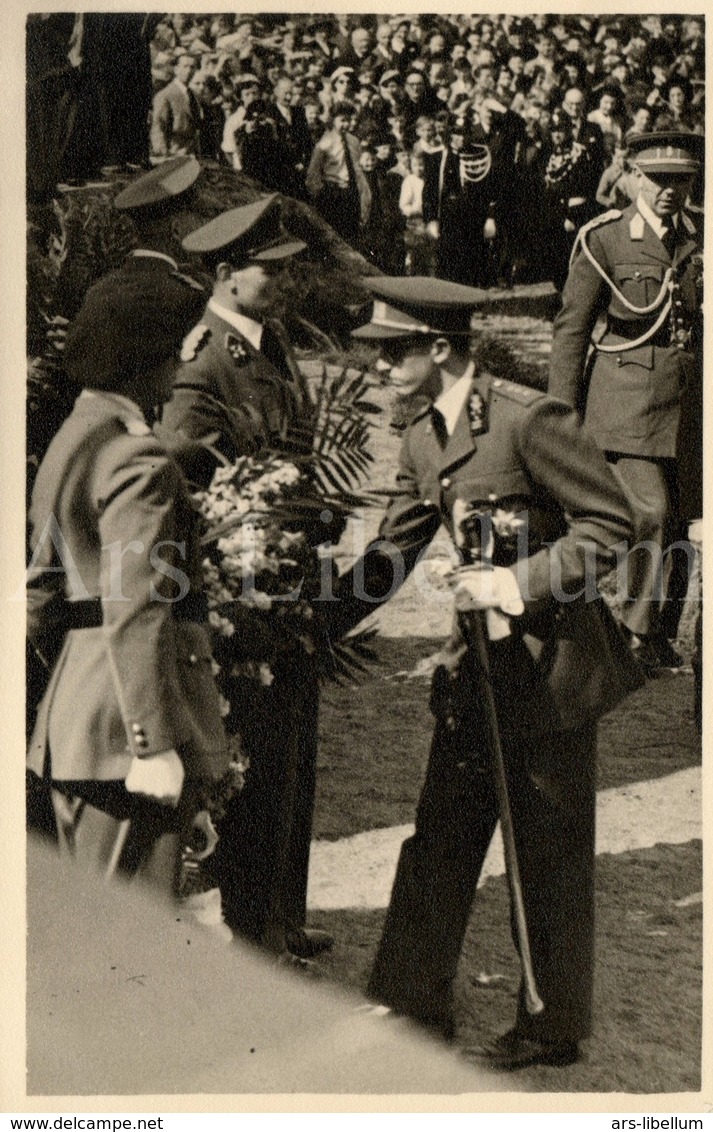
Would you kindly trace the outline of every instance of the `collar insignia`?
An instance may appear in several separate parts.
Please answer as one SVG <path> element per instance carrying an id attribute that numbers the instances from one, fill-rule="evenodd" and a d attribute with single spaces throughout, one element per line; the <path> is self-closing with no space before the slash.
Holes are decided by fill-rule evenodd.
<path id="1" fill-rule="evenodd" d="M 237 365 L 241 366 L 249 362 L 250 354 L 241 341 L 235 334 L 228 332 L 225 336 L 224 344 L 227 351 Z"/>
<path id="2" fill-rule="evenodd" d="M 207 341 L 210 336 L 210 330 L 207 325 L 199 323 L 192 329 L 184 339 L 179 359 L 183 362 L 189 362 L 194 360 Z"/>
<path id="3" fill-rule="evenodd" d="M 645 226 L 645 220 L 642 214 L 637 211 L 632 217 L 630 223 L 630 238 L 633 240 L 641 240 L 644 238 Z"/>
<path id="4" fill-rule="evenodd" d="M 481 394 L 475 389 L 470 395 L 467 404 L 467 409 L 470 426 L 471 434 L 474 438 L 486 432 L 488 428 L 488 406 Z"/>

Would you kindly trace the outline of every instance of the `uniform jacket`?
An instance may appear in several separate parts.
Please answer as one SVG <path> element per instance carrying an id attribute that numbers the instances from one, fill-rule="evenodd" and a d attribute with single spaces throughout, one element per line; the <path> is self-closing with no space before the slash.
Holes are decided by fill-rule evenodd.
<path id="1" fill-rule="evenodd" d="M 434 433 L 429 408 L 417 415 L 405 433 L 395 496 L 380 527 L 379 539 L 391 543 L 392 553 L 377 544 L 367 549 L 363 561 L 340 580 L 332 630 L 346 631 L 375 608 L 375 603 L 354 595 L 355 579 L 363 580 L 364 592 L 377 600 L 410 571 L 443 522 L 453 535 L 452 514 L 456 499 L 487 506 L 494 495 L 498 507 L 528 516 L 529 544 L 513 566 L 525 603 L 525 614 L 512 620 L 514 636 L 524 644 L 518 661 L 530 684 L 528 693 L 522 685 L 519 709 L 527 727 L 568 728 L 594 718 L 619 698 L 632 675 L 630 658 L 600 600 L 556 601 L 552 594 L 553 578 L 566 596 L 583 592 L 588 560 L 595 566 L 590 585 L 615 565 L 617 544 L 625 549 L 631 533 L 630 509 L 602 454 L 581 429 L 570 407 L 537 391 L 484 374 L 474 379 L 471 394 L 444 449 Z M 536 674 L 528 657 L 535 658 Z"/>
<path id="2" fill-rule="evenodd" d="M 164 406 L 159 435 L 171 444 L 170 434 L 182 433 L 193 439 L 200 439 L 216 432 L 221 434 L 216 446 L 230 459 L 256 452 L 269 441 L 284 440 L 290 425 L 303 405 L 307 396 L 297 364 L 284 340 L 273 324 L 269 327 L 278 338 L 285 354 L 285 374 L 281 372 L 233 326 L 208 307 L 199 326 L 194 329 L 186 343 L 191 359 L 184 362 L 177 372 L 172 399 Z"/>
<path id="3" fill-rule="evenodd" d="M 697 270 L 694 257 L 702 248 L 696 224 L 688 214 L 681 214 L 679 222 L 684 227 L 673 261 L 667 250 L 634 203 L 622 212 L 613 209 L 581 232 L 563 294 L 562 307 L 554 325 L 549 392 L 576 407 L 584 416 L 588 428 L 603 450 L 658 458 L 674 456 L 681 390 L 700 364 L 695 349 L 680 349 L 671 344 L 671 320 L 668 316 L 655 336 L 632 349 L 629 344 L 652 328 L 670 293 L 662 287 L 666 271 L 673 269 L 673 319 L 694 327 L 694 342 L 699 337 L 700 299 L 696 282 Z M 628 302 L 639 308 L 651 305 L 660 293 L 662 298 L 654 310 L 644 316 L 631 311 L 615 294 L 581 249 L 582 237 L 604 273 Z M 621 345 L 621 351 L 595 353 L 587 367 L 587 353 L 598 316 L 606 314 L 607 328 L 598 344 L 605 346 Z"/>
<path id="4" fill-rule="evenodd" d="M 189 618 L 201 588 L 200 555 L 193 510 L 179 469 L 143 423 L 103 394 L 82 394 L 49 447 L 36 478 L 30 511 L 32 559 L 28 577 L 28 633 L 41 648 L 51 625 L 52 610 L 65 601 L 91 601 L 98 614 L 92 626 L 68 630 L 39 710 L 28 758 L 29 767 L 42 776 L 50 753 L 52 779 L 72 781 L 124 779 L 133 758 L 176 748 L 190 777 L 219 777 L 229 762 L 217 695 L 212 675 L 209 638 L 203 625 Z M 184 600 L 174 601 L 179 586 L 167 571 L 182 570 L 190 590 Z M 110 545 L 124 550 L 120 571 L 112 571 Z"/>
<path id="5" fill-rule="evenodd" d="M 156 94 L 154 98 L 150 136 L 152 155 L 165 157 L 198 152 L 200 133 L 200 111 L 195 96 L 180 82 L 173 80 Z"/>

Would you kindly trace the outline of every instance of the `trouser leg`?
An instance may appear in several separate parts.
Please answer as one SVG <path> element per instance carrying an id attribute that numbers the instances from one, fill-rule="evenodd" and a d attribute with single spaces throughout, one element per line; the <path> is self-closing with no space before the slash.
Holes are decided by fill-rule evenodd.
<path id="1" fill-rule="evenodd" d="M 523 747 L 512 763 L 517 786 L 511 790 L 511 804 L 531 952 L 536 983 L 545 1008 L 540 1014 L 530 1015 L 527 1010 L 523 985 L 520 991 L 516 1029 L 529 1037 L 551 1042 L 578 1041 L 590 1035 L 594 960 L 594 898 L 596 730 L 591 724 L 569 732 L 555 732 Z M 518 771 L 518 759 L 524 764 Z"/>
<path id="2" fill-rule="evenodd" d="M 452 1027 L 452 987 L 480 871 L 497 821 L 497 805 L 490 769 L 483 757 L 475 758 L 467 751 L 460 751 L 443 724 L 439 723 L 434 736 L 425 783 L 417 810 L 415 834 L 402 847 L 385 925 L 367 990 L 369 996 L 423 1022 L 449 1032 Z"/>
<path id="3" fill-rule="evenodd" d="M 307 915 L 307 886 L 315 799 L 318 738 L 319 686 L 313 667 L 310 663 L 304 671 L 299 690 L 299 710 L 296 721 L 297 733 L 297 775 L 295 785 L 289 841 L 283 883 L 283 906 L 285 927 L 289 931 L 299 930 L 305 926 Z"/>
<path id="4" fill-rule="evenodd" d="M 619 590 L 624 597 L 621 616 L 624 624 L 633 634 L 656 639 L 673 639 L 676 635 L 683 601 L 686 593 L 692 556 L 687 553 L 685 528 L 679 518 L 675 460 L 653 460 L 608 454 L 610 466 L 626 493 L 634 514 L 634 545 L 626 560 L 626 571 L 620 575 Z M 682 544 L 671 549 L 676 542 Z"/>

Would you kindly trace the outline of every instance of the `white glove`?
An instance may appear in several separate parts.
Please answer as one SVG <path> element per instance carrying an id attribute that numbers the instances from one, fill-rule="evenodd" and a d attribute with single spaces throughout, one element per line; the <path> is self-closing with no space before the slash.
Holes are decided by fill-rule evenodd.
<path id="1" fill-rule="evenodd" d="M 497 229 L 495 220 L 492 218 L 488 218 L 485 222 L 483 232 L 483 236 L 485 240 L 491 240 L 495 238 L 497 234 Z"/>
<path id="2" fill-rule="evenodd" d="M 454 593 L 456 609 L 462 611 L 498 609 L 510 616 L 518 616 L 524 612 L 524 604 L 515 575 L 508 568 L 474 565 L 460 568 L 453 573 L 450 583 Z"/>
<path id="3" fill-rule="evenodd" d="M 428 222 L 426 226 L 426 230 L 429 236 L 435 239 L 438 239 L 440 235 L 440 228 L 438 220 L 433 220 Z"/>
<path id="4" fill-rule="evenodd" d="M 170 750 L 140 758 L 134 756 L 125 781 L 125 786 L 128 792 L 149 797 L 163 804 L 176 806 L 182 790 L 185 774 L 183 763 L 175 750 Z"/>

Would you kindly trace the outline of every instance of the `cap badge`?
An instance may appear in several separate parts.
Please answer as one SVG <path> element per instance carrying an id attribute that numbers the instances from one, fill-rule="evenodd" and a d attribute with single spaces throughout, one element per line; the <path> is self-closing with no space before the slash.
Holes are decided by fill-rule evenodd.
<path id="1" fill-rule="evenodd" d="M 225 347 L 228 352 L 236 364 L 241 366 L 249 362 L 250 354 L 237 336 L 229 332 L 225 335 Z"/>
<path id="2" fill-rule="evenodd" d="M 471 433 L 473 437 L 480 435 L 486 432 L 488 427 L 488 406 L 479 392 L 475 391 L 470 396 L 467 407 Z"/>
<path id="3" fill-rule="evenodd" d="M 183 362 L 188 362 L 193 361 L 206 343 L 210 336 L 210 330 L 208 326 L 204 324 L 197 324 L 188 334 L 184 339 L 179 359 Z"/>

